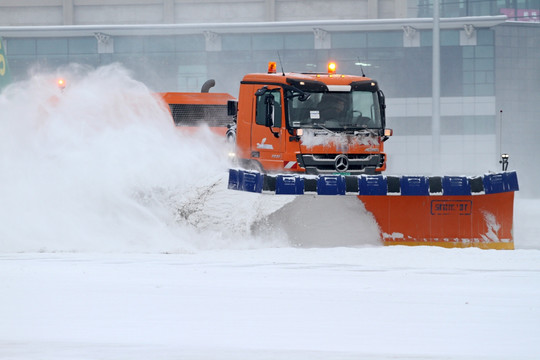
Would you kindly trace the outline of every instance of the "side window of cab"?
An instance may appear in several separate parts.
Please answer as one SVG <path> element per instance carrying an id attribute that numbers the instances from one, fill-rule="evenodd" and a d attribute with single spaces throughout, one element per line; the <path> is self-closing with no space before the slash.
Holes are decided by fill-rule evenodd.
<path id="1" fill-rule="evenodd" d="M 256 96 L 256 124 L 265 126 L 266 122 L 267 106 L 270 106 L 274 109 L 272 110 L 273 122 L 273 127 L 281 127 L 282 123 L 282 107 L 281 94 L 280 89 L 274 89 L 266 92 L 262 95 Z"/>

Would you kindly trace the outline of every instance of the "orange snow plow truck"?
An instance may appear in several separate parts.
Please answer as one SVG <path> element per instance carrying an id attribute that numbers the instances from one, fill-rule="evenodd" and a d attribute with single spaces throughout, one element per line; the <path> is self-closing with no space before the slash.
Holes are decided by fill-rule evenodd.
<path id="1" fill-rule="evenodd" d="M 266 172 L 281 172 L 285 171 L 312 174 L 330 174 L 338 172 L 352 175 L 381 173 L 387 167 L 383 144 L 392 131 L 385 128 L 384 96 L 375 81 L 365 77 L 336 74 L 332 71 L 322 74 L 304 73 L 276 73 L 276 63 L 270 63 L 268 74 L 246 74 L 241 83 L 238 101 L 233 101 L 232 95 L 207 93 L 212 80 L 203 86 L 201 93 L 165 93 L 161 95 L 169 105 L 177 126 L 189 127 L 204 123 L 216 132 L 226 134 L 228 139 L 236 143 L 235 158 L 240 167 Z M 227 114 L 235 116 L 237 121 L 227 118 Z M 228 114 L 225 107 L 228 103 Z"/>
<path id="2" fill-rule="evenodd" d="M 206 82 L 200 93 L 161 93 L 162 97 L 168 105 L 176 125 L 188 129 L 204 124 L 234 144 L 236 168 L 229 171 L 229 189 L 263 193 L 298 195 L 308 194 L 329 195 L 356 195 L 378 223 L 382 242 L 386 245 L 433 245 L 447 247 L 476 247 L 490 249 L 513 249 L 513 195 L 518 189 L 516 172 L 507 172 L 472 178 L 451 176 L 388 176 L 381 174 L 386 168 L 386 156 L 383 143 L 392 135 L 392 130 L 386 128 L 385 115 L 385 98 L 376 81 L 367 77 L 338 74 L 334 63 L 329 64 L 327 73 L 285 73 L 276 71 L 276 63 L 270 62 L 267 73 L 247 74 L 241 81 L 238 100 L 228 94 L 209 93 L 213 80 Z"/>

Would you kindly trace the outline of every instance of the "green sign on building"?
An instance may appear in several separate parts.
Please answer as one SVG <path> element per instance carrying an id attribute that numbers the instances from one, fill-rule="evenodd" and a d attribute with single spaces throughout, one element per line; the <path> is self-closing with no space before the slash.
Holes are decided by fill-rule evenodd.
<path id="1" fill-rule="evenodd" d="M 0 90 L 4 87 L 11 81 L 8 69 L 7 59 L 5 54 L 3 42 L 2 38 L 0 36 Z"/>

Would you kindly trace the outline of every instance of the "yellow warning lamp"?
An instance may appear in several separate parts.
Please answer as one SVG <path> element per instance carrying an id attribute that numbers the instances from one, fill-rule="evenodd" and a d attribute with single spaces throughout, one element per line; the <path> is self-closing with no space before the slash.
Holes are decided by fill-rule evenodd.
<path id="1" fill-rule="evenodd" d="M 64 89 L 66 85 L 65 80 L 60 78 L 59 80 L 58 78 L 57 84 L 60 89 Z"/>
<path id="2" fill-rule="evenodd" d="M 328 65 L 328 73 L 331 74 L 335 74 L 337 69 L 337 66 L 335 62 L 329 62 Z"/>
<path id="3" fill-rule="evenodd" d="M 277 66 L 276 62 L 272 61 L 268 63 L 268 73 L 271 74 L 275 74 L 276 72 Z"/>

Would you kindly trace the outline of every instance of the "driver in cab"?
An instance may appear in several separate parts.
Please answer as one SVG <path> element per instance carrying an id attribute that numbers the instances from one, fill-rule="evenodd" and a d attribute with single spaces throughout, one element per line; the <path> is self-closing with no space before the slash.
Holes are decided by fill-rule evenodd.
<path id="1" fill-rule="evenodd" d="M 347 104 L 344 98 L 340 96 L 332 94 L 325 94 L 318 105 L 321 120 L 325 122 L 326 126 L 333 127 L 340 127 L 340 123 L 344 123 L 346 121 L 347 109 Z"/>

